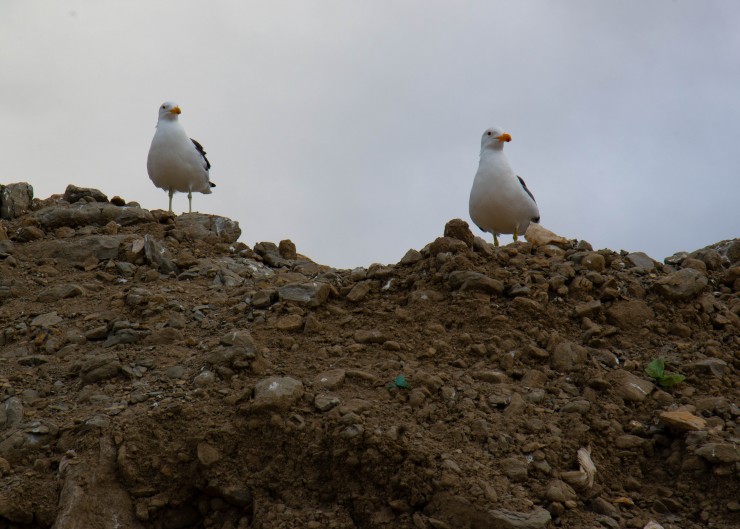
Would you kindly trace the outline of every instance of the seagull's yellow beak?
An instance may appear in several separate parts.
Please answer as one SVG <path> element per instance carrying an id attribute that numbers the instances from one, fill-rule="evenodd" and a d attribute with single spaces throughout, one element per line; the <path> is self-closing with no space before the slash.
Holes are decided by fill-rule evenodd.
<path id="1" fill-rule="evenodd" d="M 511 136 L 507 133 L 500 134 L 502 135 L 496 137 L 497 140 L 504 142 L 510 142 L 511 140 Z"/>
<path id="2" fill-rule="evenodd" d="M 180 106 L 174 106 L 170 111 L 170 113 L 177 114 L 177 115 L 181 114 L 181 109 L 178 107 Z"/>

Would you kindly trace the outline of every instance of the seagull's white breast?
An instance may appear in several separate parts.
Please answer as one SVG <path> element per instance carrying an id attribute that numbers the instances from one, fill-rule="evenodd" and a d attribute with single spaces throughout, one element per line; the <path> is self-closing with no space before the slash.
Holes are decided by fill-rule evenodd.
<path id="1" fill-rule="evenodd" d="M 209 194 L 211 190 L 205 161 L 179 123 L 175 121 L 160 120 L 151 144 L 147 161 L 147 167 L 150 178 L 157 187 L 167 190 L 173 190 L 179 192 L 189 192 L 194 191 Z"/>
<path id="2" fill-rule="evenodd" d="M 470 216 L 477 226 L 488 232 L 498 234 L 507 234 L 514 233 L 515 229 L 521 234 L 525 232 L 533 218 L 539 217 L 539 211 L 536 203 L 529 195 L 510 166 L 502 150 L 484 149 L 481 154 L 479 166 L 470 194 L 469 209 Z"/>

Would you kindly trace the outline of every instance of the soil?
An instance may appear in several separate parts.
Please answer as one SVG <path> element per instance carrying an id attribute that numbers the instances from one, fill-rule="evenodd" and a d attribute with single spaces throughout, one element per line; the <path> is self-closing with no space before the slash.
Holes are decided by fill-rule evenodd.
<path id="1" fill-rule="evenodd" d="M 588 243 L 534 234 L 530 240 L 496 248 L 473 235 L 464 221 L 450 221 L 439 238 L 396 263 L 344 271 L 317 264 L 297 253 L 292 242 L 243 244 L 228 219 L 196 214 L 177 216 L 98 196 L 90 190 L 71 204 L 60 196 L 37 200 L 0 223 L 0 303 L 0 529 L 21 528 L 472 528 L 644 528 L 651 522 L 670 528 L 740 527 L 740 385 L 740 240 L 728 241 L 656 262 L 642 254 L 592 249 Z M 652 377 L 644 370 L 657 358 L 683 380 Z M 109 220 L 70 214 L 102 207 Z"/>

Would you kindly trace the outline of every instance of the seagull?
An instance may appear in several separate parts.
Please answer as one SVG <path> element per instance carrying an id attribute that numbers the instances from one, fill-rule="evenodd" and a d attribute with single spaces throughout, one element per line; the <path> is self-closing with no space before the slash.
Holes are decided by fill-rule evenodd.
<path id="1" fill-rule="evenodd" d="M 523 179 L 514 173 L 503 152 L 504 143 L 511 141 L 511 136 L 494 127 L 486 130 L 482 135 L 480 161 L 471 191 L 469 202 L 469 213 L 472 220 L 482 231 L 492 233 L 495 247 L 499 245 L 497 235 L 513 233 L 513 239 L 517 242 L 519 234 L 524 234 L 531 222 L 538 223 L 540 219 L 539 210 L 533 195 L 527 187 Z"/>
<path id="2" fill-rule="evenodd" d="M 169 211 L 172 212 L 172 198 L 175 192 L 188 192 L 189 212 L 192 212 L 192 192 L 196 191 L 205 194 L 211 194 L 211 188 L 216 186 L 209 179 L 209 170 L 211 166 L 206 156 L 206 152 L 198 141 L 189 138 L 178 120 L 181 110 L 179 106 L 172 102 L 165 102 L 159 108 L 159 115 L 155 133 L 150 148 L 147 161 L 147 168 L 149 176 L 155 186 L 169 192 Z"/>

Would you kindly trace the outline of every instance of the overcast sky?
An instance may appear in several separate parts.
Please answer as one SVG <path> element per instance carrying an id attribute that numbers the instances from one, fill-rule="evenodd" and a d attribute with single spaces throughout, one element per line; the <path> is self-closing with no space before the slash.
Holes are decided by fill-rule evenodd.
<path id="1" fill-rule="evenodd" d="M 212 164 L 211 180 L 217 184 L 212 195 L 194 194 L 193 209 L 238 220 L 245 244 L 291 238 L 301 252 L 321 263 L 343 268 L 398 261 L 409 248 L 420 248 L 441 234 L 446 221 L 457 216 L 468 221 L 468 196 L 477 167 L 482 131 L 495 124 L 512 135 L 506 155 L 538 200 L 543 226 L 562 235 L 591 242 L 594 247 L 643 251 L 657 259 L 740 235 L 740 2 L 733 0 L 514 1 L 370 0 L 217 1 L 1 0 L 0 13 L 0 183 L 30 182 L 39 198 L 63 192 L 67 184 L 93 187 L 153 209 L 167 207 L 167 193 L 154 187 L 146 173 L 146 159 L 160 104 L 169 99 L 182 107 L 180 120 L 189 135 L 203 143 Z M 178 193 L 173 201 L 176 212 L 187 211 L 187 196 Z"/>

